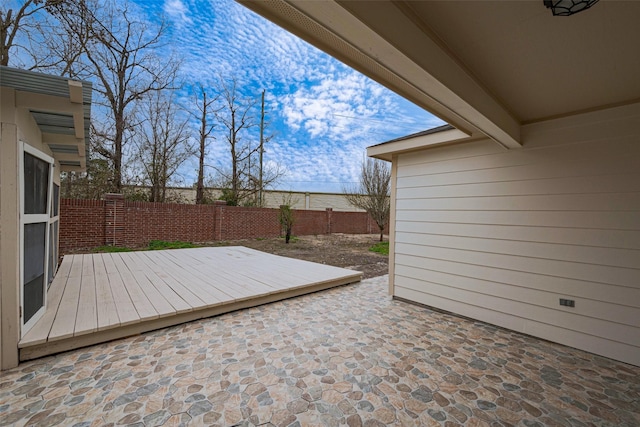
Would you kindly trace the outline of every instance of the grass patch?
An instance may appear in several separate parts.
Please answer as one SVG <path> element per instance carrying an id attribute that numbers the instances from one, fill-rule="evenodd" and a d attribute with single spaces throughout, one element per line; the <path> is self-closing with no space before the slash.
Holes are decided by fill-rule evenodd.
<path id="1" fill-rule="evenodd" d="M 109 253 L 116 252 L 130 252 L 131 250 L 130 248 L 113 246 L 101 246 L 96 248 L 95 247 L 95 252 Z"/>
<path id="2" fill-rule="evenodd" d="M 151 250 L 179 249 L 184 248 L 196 248 L 200 246 L 196 245 L 189 242 L 185 242 L 179 241 L 170 242 L 159 240 L 153 240 L 149 242 L 148 249 Z"/>
<path id="3" fill-rule="evenodd" d="M 389 242 L 379 242 L 369 248 L 369 251 L 375 252 L 384 255 L 388 255 L 389 253 Z"/>
<path id="4" fill-rule="evenodd" d="M 295 243 L 299 241 L 299 238 L 295 236 L 291 235 L 290 238 L 289 243 Z M 285 236 L 279 236 L 280 239 L 285 240 Z"/>

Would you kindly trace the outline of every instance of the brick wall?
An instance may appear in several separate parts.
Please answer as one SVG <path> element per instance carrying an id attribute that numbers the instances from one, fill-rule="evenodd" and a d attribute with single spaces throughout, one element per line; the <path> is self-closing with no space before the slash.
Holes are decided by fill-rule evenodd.
<path id="1" fill-rule="evenodd" d="M 87 200 L 61 199 L 60 204 L 60 210 L 59 249 L 60 253 L 64 253 L 81 248 L 91 248 L 104 245 L 105 241 L 104 230 L 105 232 L 105 202 L 101 200 Z"/>
<path id="2" fill-rule="evenodd" d="M 300 210 L 293 210 L 294 218 L 294 222 L 292 228 L 292 234 L 297 236 L 308 235 L 316 235 L 329 234 L 330 232 L 328 225 L 328 218 L 332 210 L 328 209 L 324 211 Z"/>
<path id="3" fill-rule="evenodd" d="M 211 205 L 195 205 L 137 202 L 125 202 L 124 210 L 126 221 L 124 225 L 124 246 L 131 247 L 147 246 L 150 240 L 181 241 L 198 243 L 215 241 L 215 207 Z"/>
<path id="4" fill-rule="evenodd" d="M 369 219 L 368 214 L 365 221 L 361 220 L 363 214 L 359 212 L 341 212 L 337 216 L 338 212 L 335 212 L 331 225 L 332 227 L 331 232 L 335 233 L 356 234 L 376 233 L 378 229 L 374 222 L 373 224 L 376 228 L 372 229 Z"/>
<path id="5" fill-rule="evenodd" d="M 269 237 L 276 237 L 280 235 L 280 226 L 278 220 L 278 209 L 244 207 L 226 206 L 222 205 L 217 208 L 217 213 L 216 223 L 217 231 L 216 240 L 231 240 L 248 238 Z"/>
<path id="6" fill-rule="evenodd" d="M 104 200 L 84 200 L 62 199 L 60 211 L 60 250 L 61 254 L 109 245 L 135 248 L 146 246 L 152 240 L 176 241 L 177 240 L 198 243 L 249 238 L 281 236 L 281 229 L 278 219 L 278 209 L 227 206 L 223 204 L 205 205 L 154 203 L 126 201 L 120 194 L 107 194 Z M 377 227 L 365 212 L 336 212 L 329 208 L 322 211 L 294 210 L 293 234 L 298 236 L 337 233 L 357 234 L 366 233 L 377 233 Z"/>

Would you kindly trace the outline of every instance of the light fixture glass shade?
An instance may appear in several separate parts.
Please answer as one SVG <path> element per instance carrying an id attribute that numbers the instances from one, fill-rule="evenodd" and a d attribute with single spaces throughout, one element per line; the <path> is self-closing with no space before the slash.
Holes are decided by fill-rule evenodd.
<path id="1" fill-rule="evenodd" d="M 543 0 L 545 6 L 551 9 L 554 16 L 569 16 L 589 8 L 599 0 Z"/>

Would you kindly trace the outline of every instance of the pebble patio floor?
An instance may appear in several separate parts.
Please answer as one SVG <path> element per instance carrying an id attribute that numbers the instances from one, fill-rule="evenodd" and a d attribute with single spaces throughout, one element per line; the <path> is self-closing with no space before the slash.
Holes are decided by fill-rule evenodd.
<path id="1" fill-rule="evenodd" d="M 361 426 L 399 425 L 404 426 L 640 426 L 640 368 L 504 330 L 389 299 L 385 276 L 335 289 L 186 324 L 26 363 L 0 374 L 0 425 L 79 426 L 129 425 L 138 426 L 216 425 L 223 426 Z"/>

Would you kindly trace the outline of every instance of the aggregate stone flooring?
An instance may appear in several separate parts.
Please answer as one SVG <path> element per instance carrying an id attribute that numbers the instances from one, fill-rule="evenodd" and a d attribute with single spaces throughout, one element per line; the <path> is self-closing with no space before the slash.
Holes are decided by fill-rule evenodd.
<path id="1" fill-rule="evenodd" d="M 149 333 L 22 364 L 17 368 L 0 374 L 0 425 L 77 426 L 131 425 L 138 426 L 216 425 L 221 426 L 382 426 L 387 425 L 416 426 L 640 426 L 640 368 L 609 360 L 598 356 L 390 299 L 386 294 L 386 276 L 356 284 Z"/>

